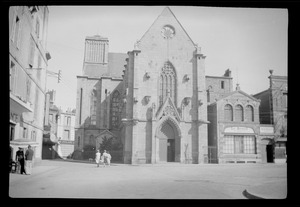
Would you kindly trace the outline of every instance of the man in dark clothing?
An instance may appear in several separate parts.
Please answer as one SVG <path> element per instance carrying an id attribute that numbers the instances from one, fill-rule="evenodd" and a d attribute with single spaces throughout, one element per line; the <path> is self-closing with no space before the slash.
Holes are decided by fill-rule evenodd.
<path id="1" fill-rule="evenodd" d="M 24 153 L 21 147 L 19 147 L 19 149 L 16 153 L 16 161 L 18 164 L 18 169 L 20 165 L 21 169 L 20 170 L 20 174 L 24 174 L 22 173 L 26 174 L 25 168 L 24 163 L 25 165 L 24 161 L 25 163 L 24 158 Z"/>
<path id="2" fill-rule="evenodd" d="M 28 174 L 30 175 L 32 171 L 33 160 L 33 156 L 34 152 L 31 148 L 31 145 L 28 145 L 28 148 L 25 154 L 26 168 L 27 175 Z"/>

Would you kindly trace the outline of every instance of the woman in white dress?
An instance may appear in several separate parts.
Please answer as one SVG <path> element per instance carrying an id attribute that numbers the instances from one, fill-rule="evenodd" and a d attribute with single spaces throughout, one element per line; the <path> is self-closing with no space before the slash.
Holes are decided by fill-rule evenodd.
<path id="1" fill-rule="evenodd" d="M 97 167 L 99 167 L 100 163 L 100 159 L 101 155 L 98 149 L 96 155 L 95 160 L 97 164 Z"/>

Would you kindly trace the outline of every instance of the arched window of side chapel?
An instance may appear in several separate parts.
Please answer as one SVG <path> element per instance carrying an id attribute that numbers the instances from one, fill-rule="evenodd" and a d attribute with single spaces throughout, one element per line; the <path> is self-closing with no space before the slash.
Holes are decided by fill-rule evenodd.
<path id="1" fill-rule="evenodd" d="M 159 105 L 161 106 L 164 102 L 169 94 L 170 97 L 176 106 L 176 94 L 177 96 L 176 87 L 176 74 L 175 70 L 173 66 L 170 62 L 166 62 L 164 65 L 164 66 L 161 71 L 159 82 Z"/>
<path id="2" fill-rule="evenodd" d="M 113 92 L 111 100 L 110 115 L 110 123 L 112 128 L 118 128 L 120 123 L 121 117 L 121 113 L 122 109 L 121 104 L 121 96 L 119 91 L 114 91 L 116 92 Z"/>

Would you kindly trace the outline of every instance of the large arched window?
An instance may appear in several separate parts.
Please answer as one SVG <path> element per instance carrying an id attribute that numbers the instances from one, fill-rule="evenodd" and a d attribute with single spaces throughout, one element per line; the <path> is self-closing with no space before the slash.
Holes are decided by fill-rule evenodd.
<path id="1" fill-rule="evenodd" d="M 97 103 L 97 91 L 94 89 L 91 94 L 90 101 L 90 113 L 91 121 L 91 125 L 96 125 L 96 119 Z"/>
<path id="2" fill-rule="evenodd" d="M 224 108 L 224 119 L 227 121 L 233 121 L 233 110 L 231 105 L 230 104 L 226 104 Z"/>
<path id="3" fill-rule="evenodd" d="M 166 62 L 163 67 L 160 75 L 159 86 L 159 104 L 160 106 L 163 104 L 169 94 L 170 97 L 173 101 L 176 106 L 176 73 L 173 66 L 170 62 Z"/>
<path id="4" fill-rule="evenodd" d="M 114 128 L 118 128 L 120 123 L 122 107 L 121 106 L 121 96 L 119 92 L 117 91 L 115 91 L 112 95 L 111 102 L 110 113 L 110 117 L 111 127 Z"/>
<path id="5" fill-rule="evenodd" d="M 243 121 L 243 107 L 240 105 L 236 105 L 235 108 L 235 121 L 240 122 L 238 121 Z"/>
<path id="6" fill-rule="evenodd" d="M 95 146 L 96 142 L 95 141 L 94 135 L 90 135 L 89 140 L 89 145 Z"/>
<path id="7" fill-rule="evenodd" d="M 254 120 L 254 110 L 252 106 L 251 105 L 247 105 L 245 109 L 246 120 L 249 121 L 253 122 Z"/>

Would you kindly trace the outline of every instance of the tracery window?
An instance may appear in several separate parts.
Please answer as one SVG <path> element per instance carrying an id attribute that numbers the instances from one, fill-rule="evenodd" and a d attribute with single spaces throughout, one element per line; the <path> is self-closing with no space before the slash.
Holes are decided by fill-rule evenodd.
<path id="1" fill-rule="evenodd" d="M 240 105 L 236 105 L 235 108 L 235 121 L 243 121 L 243 107 Z"/>
<path id="2" fill-rule="evenodd" d="M 169 94 L 170 97 L 176 106 L 176 73 L 173 66 L 170 62 L 166 62 L 163 67 L 161 73 L 159 83 L 159 105 L 161 106 L 164 102 Z"/>
<path id="3" fill-rule="evenodd" d="M 224 119 L 227 121 L 233 121 L 233 110 L 231 105 L 230 104 L 226 104 L 224 108 Z"/>
<path id="4" fill-rule="evenodd" d="M 121 104 L 121 96 L 119 92 L 120 91 L 115 91 L 112 95 L 111 102 L 110 113 L 111 127 L 114 128 L 118 128 L 120 123 L 121 117 L 121 113 L 122 109 Z"/>
<path id="5" fill-rule="evenodd" d="M 252 106 L 248 105 L 246 107 L 245 113 L 246 111 L 245 116 L 246 114 L 246 120 L 249 121 L 253 122 L 254 120 L 254 110 Z"/>
<path id="6" fill-rule="evenodd" d="M 96 119 L 97 103 L 97 91 L 94 89 L 91 94 L 90 110 L 91 124 L 92 125 L 96 125 Z"/>

